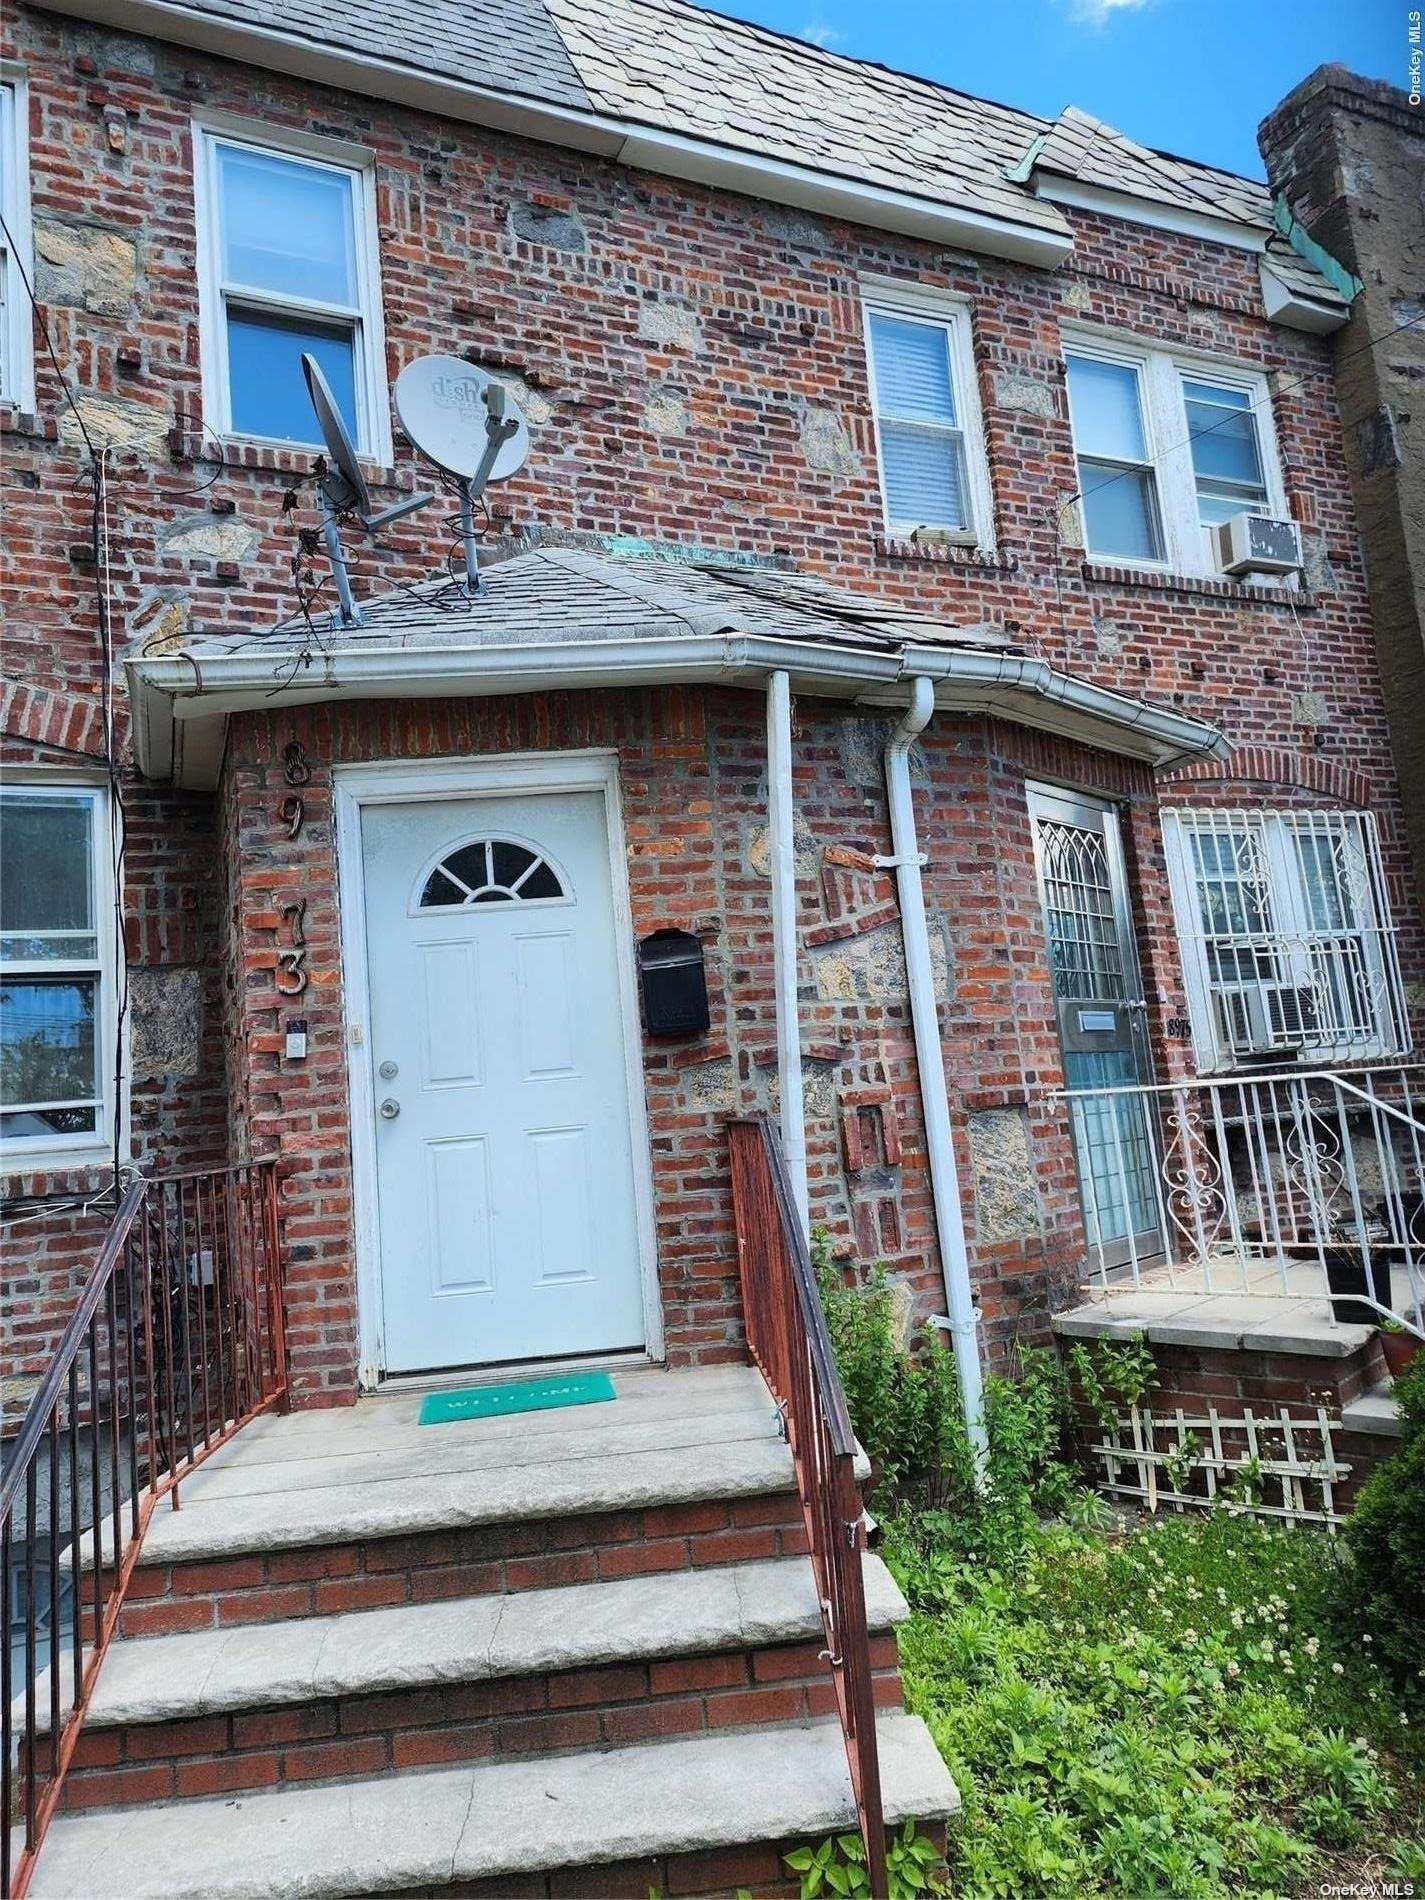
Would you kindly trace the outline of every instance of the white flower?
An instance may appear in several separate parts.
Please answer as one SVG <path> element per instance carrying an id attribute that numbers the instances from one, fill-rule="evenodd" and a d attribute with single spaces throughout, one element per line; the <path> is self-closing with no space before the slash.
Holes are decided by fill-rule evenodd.
<path id="1" fill-rule="evenodd" d="M 1332 1673 L 1339 1676 L 1344 1673 L 1343 1664 L 1338 1661 L 1331 1664 Z"/>

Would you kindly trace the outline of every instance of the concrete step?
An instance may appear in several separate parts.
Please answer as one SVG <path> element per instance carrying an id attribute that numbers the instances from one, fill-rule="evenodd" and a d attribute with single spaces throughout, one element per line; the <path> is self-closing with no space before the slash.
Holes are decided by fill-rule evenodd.
<path id="1" fill-rule="evenodd" d="M 381 1691 L 806 1641 L 823 1632 L 810 1560 L 790 1558 L 505 1595 L 496 1595 L 119 1642 L 110 1649 L 86 1718 L 85 1732 Z M 876 1632 L 890 1630 L 908 1614 L 903 1596 L 879 1556 L 864 1558 L 868 1626 Z M 47 1721 L 47 1671 L 36 1688 L 42 1728 Z"/>
<path id="2" fill-rule="evenodd" d="M 515 1762 L 385 1776 L 222 1800 L 186 1802 L 57 1818 L 52 1826 L 30 1892 L 39 1900 L 91 1900 L 98 1894 L 123 1894 L 127 1900 L 332 1900 L 340 1896 L 439 1891 L 480 1881 L 512 1883 L 555 1871 L 638 1867 L 624 1890 L 636 1894 L 657 1883 L 643 1871 L 685 1862 L 676 1890 L 695 1894 L 738 1885 L 716 1856 L 761 1845 L 770 1851 L 855 1825 L 841 1730 L 831 1721 Z M 920 1719 L 894 1712 L 878 1721 L 886 1822 L 943 1823 L 958 1807 L 955 1787 Z"/>
<path id="3" fill-rule="evenodd" d="M 66 1780 L 64 1804 L 70 1810 L 197 1797 L 494 1757 L 508 1759 L 590 1746 L 624 1746 L 662 1736 L 758 1726 L 831 1714 L 835 1705 L 811 1563 L 805 1558 L 526 1593 L 117 1643 L 108 1656 Z M 883 1563 L 867 1563 L 868 1622 L 877 1705 L 902 1706 L 894 1626 L 907 1609 Z"/>
<path id="4" fill-rule="evenodd" d="M 807 1547 L 803 1513 L 794 1491 L 558 1515 L 402 1534 L 358 1536 L 308 1547 L 248 1550 L 212 1560 L 168 1561 L 146 1559 L 135 1568 L 118 1625 L 122 1637 L 142 1637 L 496 1593 L 510 1593 L 803 1554 Z"/>
<path id="5" fill-rule="evenodd" d="M 1341 1424 L 1349 1432 L 1389 1439 L 1400 1439 L 1403 1431 L 1400 1406 L 1394 1395 L 1392 1385 L 1386 1384 L 1362 1394 L 1342 1407 Z"/>

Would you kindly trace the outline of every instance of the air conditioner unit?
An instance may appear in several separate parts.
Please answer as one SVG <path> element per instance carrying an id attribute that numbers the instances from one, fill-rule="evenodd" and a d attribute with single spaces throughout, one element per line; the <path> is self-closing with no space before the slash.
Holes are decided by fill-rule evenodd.
<path id="1" fill-rule="evenodd" d="M 1224 573 L 1235 576 L 1255 574 L 1285 574 L 1303 569 L 1304 561 L 1300 529 L 1297 523 L 1289 519 L 1271 518 L 1243 511 L 1212 528 L 1217 564 Z"/>
<path id="2" fill-rule="evenodd" d="M 1238 1055 L 1300 1049 L 1318 1026 L 1313 994 L 1309 988 L 1289 985 L 1265 985 L 1251 989 L 1218 991 L 1215 998 L 1220 1036 L 1224 1045 Z"/>

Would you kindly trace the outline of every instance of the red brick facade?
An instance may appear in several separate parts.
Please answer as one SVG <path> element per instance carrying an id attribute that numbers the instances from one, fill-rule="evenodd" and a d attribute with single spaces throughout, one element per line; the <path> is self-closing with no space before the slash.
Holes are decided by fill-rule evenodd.
<path id="1" fill-rule="evenodd" d="M 4 51 L 29 69 L 32 201 L 37 227 L 110 236 L 133 269 L 101 297 L 61 274 L 43 312 L 91 427 L 145 435 L 109 455 L 111 629 L 119 656 L 183 628 L 265 628 L 291 612 L 292 528 L 281 495 L 310 458 L 249 449 L 195 461 L 202 447 L 190 120 L 197 106 L 360 140 L 375 152 L 388 370 L 427 350 L 456 350 L 521 376 L 531 396 L 535 452 L 498 498 L 504 525 L 617 533 L 791 558 L 838 581 L 967 623 L 1002 622 L 1030 654 L 1223 726 L 1235 749 L 1227 768 L 1150 769 L 984 718 L 938 718 L 926 736 L 919 812 L 932 926 L 946 969 L 941 1017 L 974 1267 L 994 1345 L 1034 1329 L 1078 1277 L 1082 1243 L 1072 1157 L 1052 1092 L 1061 1080 L 1024 793 L 1025 776 L 1055 779 L 1122 801 L 1150 1014 L 1163 1071 L 1184 1073 L 1189 1051 L 1166 1032 L 1185 1009 L 1161 854 L 1159 796 L 1365 803 L 1378 813 L 1407 977 L 1419 997 L 1425 949 L 1410 887 L 1326 343 L 1266 323 L 1252 255 L 1075 212 L 1077 250 L 1054 274 L 828 222 L 16 8 Z M 728 1111 L 770 1101 L 774 1041 L 768 884 L 757 850 L 767 811 L 764 709 L 757 693 L 669 689 L 252 713 L 234 718 L 219 792 L 179 794 L 122 771 L 128 818 L 126 925 L 137 1035 L 167 994 L 154 973 L 192 972 L 202 1010 L 184 1060 L 134 1077 L 134 1147 L 144 1164 L 281 1149 L 293 1367 L 306 1400 L 351 1397 L 358 1359 L 331 772 L 339 762 L 585 747 L 617 750 L 635 926 L 692 928 L 707 944 L 713 1021 L 706 1040 L 644 1049 L 661 1280 L 670 1354 L 705 1361 L 741 1355 L 721 1124 Z M 798 705 L 795 770 L 812 1200 L 842 1244 L 910 1275 L 929 1304 L 939 1283 L 892 882 L 844 858 L 889 848 L 879 761 L 889 721 L 819 702 Z M 1313 592 L 1303 596 L 1095 567 L 1065 538 L 1059 505 L 1076 490 L 1059 325 L 1069 319 L 1234 359 L 1270 373 L 1285 488 L 1311 548 Z M 83 461 L 57 380 L 39 350 L 37 419 L 10 416 L 4 438 L 8 694 L 1 703 L 5 757 L 82 768 L 102 746 L 102 659 Z M 867 272 L 945 287 L 969 298 L 998 532 L 996 559 L 884 541 L 857 286 Z M 8 1240 L 2 1355 L 7 1372 L 40 1364 L 87 1262 L 95 1220 L 27 1197 L 81 1194 L 103 1180 L 95 1171 L 6 1184 L 25 1200 Z M 273 923 L 294 892 L 307 900 L 310 1055 L 301 1067 L 282 1058 Z M 419 515 L 357 557 L 359 592 L 425 576 L 444 553 Z M 977 1135 L 1020 1122 L 1034 1178 L 1007 1217 L 977 1191 Z M 280 823 L 282 746 L 297 737 L 314 765 L 300 840 Z M 561 250 L 516 235 L 513 206 L 566 211 Z M 414 481 L 405 455 L 375 483 L 378 504 Z"/>

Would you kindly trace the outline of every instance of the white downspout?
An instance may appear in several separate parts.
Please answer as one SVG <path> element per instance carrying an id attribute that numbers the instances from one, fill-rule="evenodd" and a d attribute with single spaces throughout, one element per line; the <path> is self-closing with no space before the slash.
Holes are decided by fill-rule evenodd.
<path id="1" fill-rule="evenodd" d="M 977 1333 L 978 1322 L 972 1294 L 925 910 L 922 871 L 909 766 L 910 746 L 932 719 L 935 689 L 929 677 L 914 678 L 910 705 L 887 745 L 884 763 L 895 870 L 938 1244 L 946 1293 L 948 1320 L 940 1323 L 950 1333 L 964 1413 L 972 1445 L 981 1458 L 986 1450 L 982 1376 Z"/>
<path id="2" fill-rule="evenodd" d="M 793 830 L 791 697 L 789 674 L 782 669 L 768 675 L 767 720 L 769 839 L 774 957 L 774 977 L 781 1136 L 794 1196 L 804 1231 L 809 1235 L 809 1206 L 799 1008 L 794 834 Z"/>

